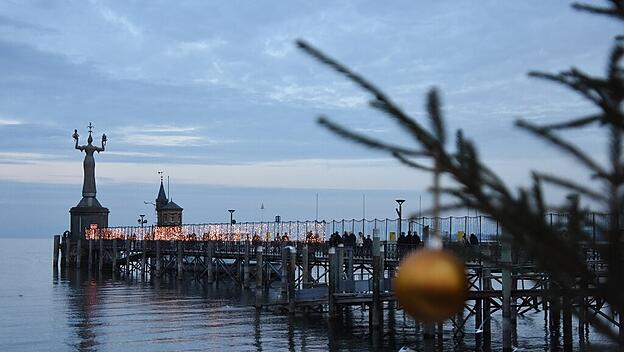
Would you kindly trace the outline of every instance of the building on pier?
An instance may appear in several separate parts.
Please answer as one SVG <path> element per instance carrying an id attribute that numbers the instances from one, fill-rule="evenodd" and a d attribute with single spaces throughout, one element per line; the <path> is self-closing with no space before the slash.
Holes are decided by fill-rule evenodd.
<path id="1" fill-rule="evenodd" d="M 162 177 L 161 176 L 160 188 L 156 200 L 155 200 L 157 216 L 157 226 L 182 226 L 182 216 L 183 208 L 178 205 L 170 199 L 167 198 L 165 191 Z"/>

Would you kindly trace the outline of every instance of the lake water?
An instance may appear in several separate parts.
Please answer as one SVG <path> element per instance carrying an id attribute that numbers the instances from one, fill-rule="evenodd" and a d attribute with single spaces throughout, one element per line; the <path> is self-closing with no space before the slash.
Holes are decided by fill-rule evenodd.
<path id="1" fill-rule="evenodd" d="M 423 342 L 416 323 L 400 311 L 387 314 L 384 340 L 378 345 L 373 345 L 368 335 L 368 316 L 366 311 L 358 307 L 347 313 L 340 323 L 329 323 L 325 316 L 318 314 L 291 317 L 267 311 L 257 312 L 250 304 L 253 294 L 232 286 L 222 285 L 217 287 L 190 280 L 179 283 L 175 280 L 163 280 L 157 283 L 136 281 L 130 282 L 94 277 L 73 270 L 55 273 L 52 267 L 52 238 L 43 240 L 0 239 L 0 351 L 220 351 L 366 351 L 376 349 L 397 352 L 403 345 L 418 351 L 433 350 L 454 351 L 475 350 L 473 319 L 462 329 L 467 333 L 461 338 L 454 338 L 451 324 L 444 325 L 444 340 L 428 345 Z M 518 351 L 543 351 L 551 349 L 551 341 L 543 313 L 536 311 L 518 320 Z M 590 344 L 580 345 L 575 334 L 575 350 L 606 350 L 607 346 L 597 334 L 590 334 Z M 492 318 L 492 350 L 500 350 L 500 319 Z"/>

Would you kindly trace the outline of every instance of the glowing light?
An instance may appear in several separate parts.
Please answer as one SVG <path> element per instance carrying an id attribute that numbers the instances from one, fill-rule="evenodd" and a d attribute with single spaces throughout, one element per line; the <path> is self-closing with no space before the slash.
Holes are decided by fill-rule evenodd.
<path id="1" fill-rule="evenodd" d="M 258 240 L 270 241 L 274 240 L 281 241 L 284 235 L 288 236 L 288 242 L 320 243 L 325 241 L 325 222 L 304 222 L 290 223 L 257 223 L 221 224 L 192 224 L 177 226 L 150 226 L 144 227 L 136 226 L 100 228 L 86 228 L 84 238 L 92 240 L 111 240 L 115 239 L 124 240 L 204 241 L 249 241 L 253 239 Z M 280 234 L 280 239 L 275 239 L 276 232 Z M 275 235 L 271 230 L 276 229 Z"/>

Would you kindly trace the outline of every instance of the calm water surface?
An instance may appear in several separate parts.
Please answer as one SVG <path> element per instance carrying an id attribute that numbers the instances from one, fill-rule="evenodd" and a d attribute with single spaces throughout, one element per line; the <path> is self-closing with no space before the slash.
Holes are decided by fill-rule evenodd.
<path id="1" fill-rule="evenodd" d="M 224 286 L 214 287 L 195 281 L 163 280 L 157 283 L 126 282 L 104 277 L 91 277 L 87 274 L 74 271 L 54 273 L 51 263 L 52 240 L 0 240 L 0 351 L 199 351 L 216 350 L 239 351 L 366 351 L 375 349 L 368 336 L 368 314 L 360 308 L 353 308 L 343 319 L 343 323 L 330 325 L 323 315 L 297 316 L 293 318 L 268 311 L 258 312 L 250 306 L 251 294 L 237 288 Z M 475 349 L 474 328 L 471 320 L 464 329 L 466 333 L 463 338 L 453 338 L 452 326 L 444 326 L 444 341 L 425 347 L 414 321 L 399 311 L 386 317 L 386 335 L 378 350 L 398 351 L 404 345 L 418 351 L 431 350 L 455 351 Z M 518 321 L 518 351 L 542 351 L 551 349 L 543 313 L 533 313 Z M 495 316 L 492 325 L 493 349 L 500 349 L 500 322 Z M 603 351 L 599 337 L 593 336 L 591 346 Z M 587 350 L 576 342 L 575 349 Z"/>

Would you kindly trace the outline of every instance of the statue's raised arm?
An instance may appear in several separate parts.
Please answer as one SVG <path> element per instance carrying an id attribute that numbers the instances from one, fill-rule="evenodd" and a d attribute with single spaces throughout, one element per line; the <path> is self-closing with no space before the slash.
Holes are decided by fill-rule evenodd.
<path id="1" fill-rule="evenodd" d="M 105 147 L 107 142 L 107 138 L 106 134 L 103 134 L 102 136 L 101 143 L 101 147 L 95 147 L 95 149 L 98 153 L 104 151 L 105 151 Z"/>
<path id="2" fill-rule="evenodd" d="M 72 136 L 75 141 L 75 149 L 82 151 L 84 150 L 86 146 L 80 146 L 78 145 L 79 141 L 79 135 L 77 131 L 75 128 L 74 133 Z"/>

